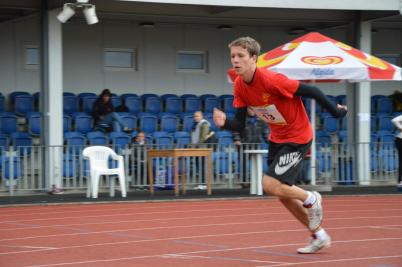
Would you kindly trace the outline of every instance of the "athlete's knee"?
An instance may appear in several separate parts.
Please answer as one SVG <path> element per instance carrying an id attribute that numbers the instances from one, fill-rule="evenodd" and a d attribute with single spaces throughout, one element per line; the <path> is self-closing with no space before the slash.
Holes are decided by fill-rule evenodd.
<path id="1" fill-rule="evenodd" d="M 263 181 L 263 186 L 264 192 L 270 195 L 277 196 L 279 192 L 280 188 L 280 185 L 276 179 L 272 177 L 265 175 L 264 174 Z"/>

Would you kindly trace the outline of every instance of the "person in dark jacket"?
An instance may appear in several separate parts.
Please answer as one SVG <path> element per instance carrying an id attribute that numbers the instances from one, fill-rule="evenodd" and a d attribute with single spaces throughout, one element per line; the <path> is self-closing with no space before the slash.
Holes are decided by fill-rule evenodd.
<path id="1" fill-rule="evenodd" d="M 110 130 L 121 131 L 122 129 L 126 132 L 131 132 L 132 129 L 125 125 L 123 121 L 115 110 L 111 101 L 111 97 L 112 95 L 109 89 L 104 89 L 97 100 L 95 102 L 93 108 L 92 115 L 95 121 L 95 129 L 103 131 L 112 131 Z"/>

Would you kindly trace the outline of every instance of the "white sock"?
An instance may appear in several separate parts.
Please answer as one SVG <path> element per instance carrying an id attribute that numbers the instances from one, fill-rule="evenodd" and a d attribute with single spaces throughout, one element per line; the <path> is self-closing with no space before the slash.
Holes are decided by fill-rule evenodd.
<path id="1" fill-rule="evenodd" d="M 315 235 L 317 239 L 323 240 L 327 238 L 328 235 L 326 231 L 323 228 L 318 231 L 313 234 Z"/>
<path id="2" fill-rule="evenodd" d="M 315 193 L 314 195 L 311 191 L 306 191 L 308 195 L 306 200 L 303 203 L 304 206 L 307 207 L 308 207 L 315 203 L 316 199 Z"/>

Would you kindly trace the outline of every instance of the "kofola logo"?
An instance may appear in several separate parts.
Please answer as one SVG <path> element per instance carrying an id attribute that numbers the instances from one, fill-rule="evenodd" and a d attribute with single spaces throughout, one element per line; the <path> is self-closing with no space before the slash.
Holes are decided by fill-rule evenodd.
<path id="1" fill-rule="evenodd" d="M 325 56 L 321 57 L 313 56 L 306 56 L 301 58 L 301 61 L 307 64 L 314 65 L 333 65 L 341 63 L 343 60 L 341 57 L 337 56 Z"/>

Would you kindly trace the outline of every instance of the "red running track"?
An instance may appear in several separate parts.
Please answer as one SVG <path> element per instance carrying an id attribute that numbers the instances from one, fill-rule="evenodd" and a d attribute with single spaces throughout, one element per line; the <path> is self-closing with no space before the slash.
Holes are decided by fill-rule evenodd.
<path id="1" fill-rule="evenodd" d="M 120 203 L 81 205 L 66 205 L 11 207 L 0 208 L 0 267 L 31 266 L 78 266 L 83 267 L 118 266 L 168 266 L 187 267 L 212 266 L 231 267 L 244 266 L 248 267 L 289 266 L 373 266 L 385 266 L 389 267 L 402 266 L 402 195 L 390 195 L 388 196 L 360 196 L 324 197 L 325 218 L 323 226 L 330 234 L 333 240 L 332 247 L 316 254 L 302 255 L 296 253 L 297 248 L 306 244 L 308 233 L 281 205 L 277 200 L 269 198 L 248 200 L 217 200 L 181 201 L 142 203 Z"/>

